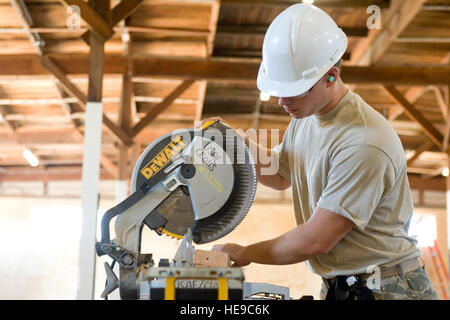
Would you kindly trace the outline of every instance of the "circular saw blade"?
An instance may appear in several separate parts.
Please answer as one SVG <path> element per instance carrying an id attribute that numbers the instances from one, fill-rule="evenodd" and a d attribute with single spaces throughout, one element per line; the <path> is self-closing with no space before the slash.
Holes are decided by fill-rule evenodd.
<path id="1" fill-rule="evenodd" d="M 186 185 L 179 187 L 155 209 L 160 215 L 167 219 L 167 223 L 161 231 L 165 234 L 178 239 L 182 239 L 190 227 L 192 230 L 194 243 L 206 243 L 219 239 L 233 230 L 244 218 L 253 202 L 256 190 L 256 172 L 253 159 L 242 138 L 235 134 L 233 129 L 220 122 L 216 122 L 202 131 L 203 137 L 207 137 L 217 142 L 222 138 L 222 145 L 227 154 L 232 156 L 233 163 L 234 181 L 233 190 L 222 207 L 205 218 L 196 221 L 192 202 Z M 181 131 L 177 130 L 161 137 L 148 146 L 137 162 L 133 171 L 131 183 L 131 191 L 138 189 L 147 180 L 139 172 L 146 163 L 156 155 L 160 153 L 164 146 L 168 145 L 173 137 L 179 132 L 190 135 L 192 140 L 194 136 L 194 129 L 186 129 Z"/>

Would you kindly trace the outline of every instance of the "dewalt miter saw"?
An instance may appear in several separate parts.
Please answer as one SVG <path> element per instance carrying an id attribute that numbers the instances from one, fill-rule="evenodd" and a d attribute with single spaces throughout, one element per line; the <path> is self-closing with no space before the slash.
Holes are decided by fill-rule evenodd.
<path id="1" fill-rule="evenodd" d="M 170 298 L 174 295 L 175 277 L 183 275 L 187 278 L 213 278 L 223 285 L 223 278 L 230 283 L 235 280 L 242 280 L 242 273 L 238 267 L 219 270 L 194 269 L 188 262 L 183 268 L 162 262 L 155 268 L 151 254 L 141 254 L 141 235 L 144 224 L 159 234 L 164 234 L 180 239 L 188 235 L 197 244 L 207 243 L 223 237 L 234 229 L 244 218 L 253 202 L 256 189 L 256 173 L 253 159 L 242 138 L 236 134 L 232 128 L 219 121 L 215 122 L 208 121 L 199 129 L 184 129 L 171 132 L 159 138 L 147 147 L 136 163 L 131 180 L 131 195 L 126 199 L 105 213 L 101 223 L 101 241 L 96 244 L 97 255 L 109 255 L 120 266 L 120 275 L 118 279 L 110 266 L 105 264 L 108 281 L 103 297 L 119 287 L 121 299 L 139 299 L 142 295 L 142 283 L 152 286 L 153 292 L 160 286 L 164 287 L 165 297 Z M 115 216 L 115 239 L 110 239 L 110 223 Z M 163 284 L 157 282 L 162 279 Z"/>

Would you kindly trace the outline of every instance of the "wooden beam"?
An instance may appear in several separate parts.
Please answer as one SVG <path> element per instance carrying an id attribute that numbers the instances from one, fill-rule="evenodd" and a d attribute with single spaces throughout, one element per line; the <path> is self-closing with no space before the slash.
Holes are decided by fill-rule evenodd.
<path id="1" fill-rule="evenodd" d="M 371 5 L 377 5 L 381 8 L 388 8 L 390 0 L 315 0 L 314 5 L 319 7 L 342 8 L 366 8 Z M 221 0 L 222 4 L 245 5 L 262 5 L 279 6 L 286 7 L 300 2 L 297 0 Z"/>
<path id="2" fill-rule="evenodd" d="M 92 31 L 93 31 L 99 35 L 103 41 L 105 41 L 111 37 L 114 33 L 110 22 L 106 19 L 96 10 L 88 3 L 82 0 L 59 0 L 66 6 L 78 6 L 80 9 L 80 15 L 83 20 L 88 24 Z"/>
<path id="3" fill-rule="evenodd" d="M 412 104 L 414 104 L 416 100 L 418 100 L 428 89 L 428 87 L 413 87 L 409 89 L 405 95 L 405 98 Z M 395 120 L 398 117 L 403 113 L 403 108 L 399 105 L 398 105 L 394 108 L 393 108 L 389 111 L 389 115 L 388 119 L 391 121 Z M 441 65 L 442 64 L 449 64 L 450 58 L 450 53 L 449 53 L 440 60 Z"/>
<path id="4" fill-rule="evenodd" d="M 446 93 L 445 102 L 447 106 L 447 110 L 446 125 L 444 136 L 443 148 L 447 149 L 449 147 L 450 133 L 450 88 L 450 84 L 446 86 Z"/>
<path id="5" fill-rule="evenodd" d="M 384 24 L 382 29 L 371 29 L 367 38 L 365 39 L 361 39 L 352 52 L 351 64 L 356 65 L 365 66 L 372 65 L 378 62 L 387 51 L 391 45 L 406 28 L 414 18 L 420 11 L 423 5 L 428 0 L 412 0 L 408 1 L 400 0 L 391 0 L 391 6 L 388 12 L 383 15 Z"/>
<path id="6" fill-rule="evenodd" d="M 232 80 L 256 81 L 260 63 L 251 60 L 243 59 L 238 61 L 232 60 L 208 58 L 209 59 L 183 58 L 141 57 L 133 57 L 134 73 L 135 77 L 147 77 L 169 79 L 222 80 Z M 447 85 L 450 78 L 450 66 L 432 66 L 343 66 L 342 77 L 346 83 L 367 84 L 420 85 Z M 47 70 L 41 66 L 39 58 L 35 55 L 0 55 L 0 76 L 20 76 L 43 75 L 47 74 Z M 52 54 L 47 56 L 58 65 L 65 75 L 74 75 L 87 74 L 89 71 L 87 55 L 74 55 Z M 124 74 L 126 59 L 120 55 L 105 55 L 105 74 Z"/>
<path id="7" fill-rule="evenodd" d="M 440 191 L 444 192 L 447 190 L 446 183 L 446 179 L 444 178 L 428 178 L 430 179 L 422 178 L 418 177 L 414 175 L 408 174 L 408 178 L 410 187 L 412 189 L 424 190 L 435 191 Z"/>
<path id="8" fill-rule="evenodd" d="M 448 110 L 449 106 L 447 102 L 446 103 L 444 95 L 441 91 L 439 87 L 440 86 L 433 86 L 433 90 L 435 94 L 439 107 L 443 116 L 443 119 L 446 120 L 447 118 Z"/>
<path id="9" fill-rule="evenodd" d="M 269 26 L 270 25 L 218 25 L 216 31 L 218 35 L 224 35 L 228 34 L 237 35 L 241 34 L 246 35 L 251 35 L 264 36 Z M 349 37 L 365 37 L 368 33 L 368 29 L 365 27 L 342 27 L 345 34 Z"/>
<path id="10" fill-rule="evenodd" d="M 20 19 L 25 30 L 26 30 L 32 44 L 38 43 L 38 46 L 35 45 L 41 65 L 58 80 L 60 84 L 70 96 L 77 99 L 80 107 L 83 111 L 87 102 L 87 97 L 80 91 L 76 85 L 69 81 L 66 75 L 56 63 L 44 53 L 41 44 L 40 36 L 35 32 L 31 32 L 30 28 L 33 22 L 25 5 L 21 0 L 13 0 L 12 3 Z M 109 132 L 121 143 L 130 144 L 130 138 L 104 115 L 104 122 Z M 97 73 L 99 70 L 95 70 Z"/>
<path id="11" fill-rule="evenodd" d="M 219 17 L 220 5 L 220 0 L 214 0 L 212 4 L 211 3 L 211 8 L 209 26 L 209 32 L 207 40 L 208 56 L 211 56 L 213 52 L 214 42 L 217 30 L 217 26 Z"/>
<path id="12" fill-rule="evenodd" d="M 384 85 L 383 87 L 386 91 L 391 97 L 393 99 L 404 108 L 404 112 L 413 120 L 417 122 L 422 128 L 427 136 L 441 149 L 443 145 L 443 137 L 441 133 L 436 129 L 432 123 L 421 114 L 413 105 L 409 103 L 403 95 L 393 86 Z"/>
<path id="13" fill-rule="evenodd" d="M 125 19 L 133 13 L 139 6 L 143 1 L 144 0 L 122 0 L 120 3 L 115 6 L 112 10 L 112 26 L 116 25 L 120 22 Z"/>
<path id="14" fill-rule="evenodd" d="M 419 158 L 422 153 L 432 148 L 434 144 L 433 142 L 427 139 L 415 152 L 411 157 L 407 159 L 407 167 L 411 167 L 414 162 Z"/>
<path id="15" fill-rule="evenodd" d="M 113 35 L 114 33 L 114 27 L 120 22 L 125 19 L 134 12 L 143 1 L 144 0 L 123 0 L 111 10 L 111 22 L 110 24 L 113 29 L 113 34 L 103 39 L 105 41 L 109 40 Z M 85 42 L 89 44 L 89 31 L 87 31 L 81 36 L 85 41 Z"/>
<path id="16" fill-rule="evenodd" d="M 195 82 L 192 80 L 185 80 L 178 86 L 161 102 L 157 105 L 143 118 L 133 127 L 132 132 L 132 136 L 134 137 L 139 134 L 140 131 L 144 128 L 152 121 L 163 111 L 181 94 Z"/>
<path id="17" fill-rule="evenodd" d="M 76 135 L 76 139 L 79 140 L 80 144 L 82 144 L 84 139 L 84 135 L 79 124 L 70 116 L 74 111 L 71 106 L 67 103 L 62 105 L 64 109 L 68 112 L 68 115 L 76 131 L 74 131 L 78 134 Z M 118 176 L 118 169 L 116 165 L 106 156 L 102 153 L 101 152 L 100 158 L 100 162 L 103 167 L 113 176 L 117 178 Z M 63 98 L 67 96 L 67 92 L 66 94 L 63 89 L 58 85 L 57 84 L 57 88 L 60 94 Z"/>

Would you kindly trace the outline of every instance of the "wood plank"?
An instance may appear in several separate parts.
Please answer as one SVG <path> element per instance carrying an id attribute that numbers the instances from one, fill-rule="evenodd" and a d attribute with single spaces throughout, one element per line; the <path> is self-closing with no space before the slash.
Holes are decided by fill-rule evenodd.
<path id="1" fill-rule="evenodd" d="M 194 254 L 194 258 L 193 262 L 195 267 L 221 268 L 227 268 L 231 266 L 231 262 L 230 257 L 227 253 L 216 251 L 212 251 L 196 249 Z"/>
<path id="2" fill-rule="evenodd" d="M 404 108 L 404 112 L 413 120 L 417 122 L 422 128 L 427 136 L 441 149 L 443 145 L 443 137 L 441 133 L 437 130 L 431 122 L 422 115 L 413 105 L 409 103 L 403 95 L 393 86 L 384 85 L 383 87 L 390 96 L 398 103 Z"/>

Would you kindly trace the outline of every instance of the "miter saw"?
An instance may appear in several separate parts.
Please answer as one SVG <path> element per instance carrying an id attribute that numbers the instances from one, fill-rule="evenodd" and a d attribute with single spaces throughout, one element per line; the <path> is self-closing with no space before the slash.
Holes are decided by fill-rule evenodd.
<path id="1" fill-rule="evenodd" d="M 243 274 L 241 268 L 194 268 L 192 261 L 193 250 L 192 241 L 198 244 L 206 243 L 219 239 L 233 230 L 244 218 L 254 200 L 257 182 L 254 161 L 242 138 L 237 135 L 232 128 L 221 122 L 208 121 L 200 129 L 186 129 L 176 130 L 161 137 L 147 147 L 136 163 L 131 179 L 131 195 L 126 199 L 105 213 L 101 223 L 101 241 L 96 244 L 97 255 L 101 256 L 106 254 L 119 264 L 119 279 L 109 264 L 105 263 L 107 278 L 107 285 L 102 295 L 103 298 L 119 287 L 121 299 L 163 298 L 172 299 L 178 296 L 184 280 L 200 279 L 217 285 L 211 285 L 219 292 L 217 298 L 230 298 L 230 294 L 238 292 L 234 297 L 243 298 Z M 144 224 L 160 235 L 164 234 L 183 240 L 172 262 L 160 260 L 159 265 L 155 266 L 151 254 L 141 254 L 141 235 Z M 115 239 L 110 239 L 110 222 L 117 216 L 115 223 Z"/>

